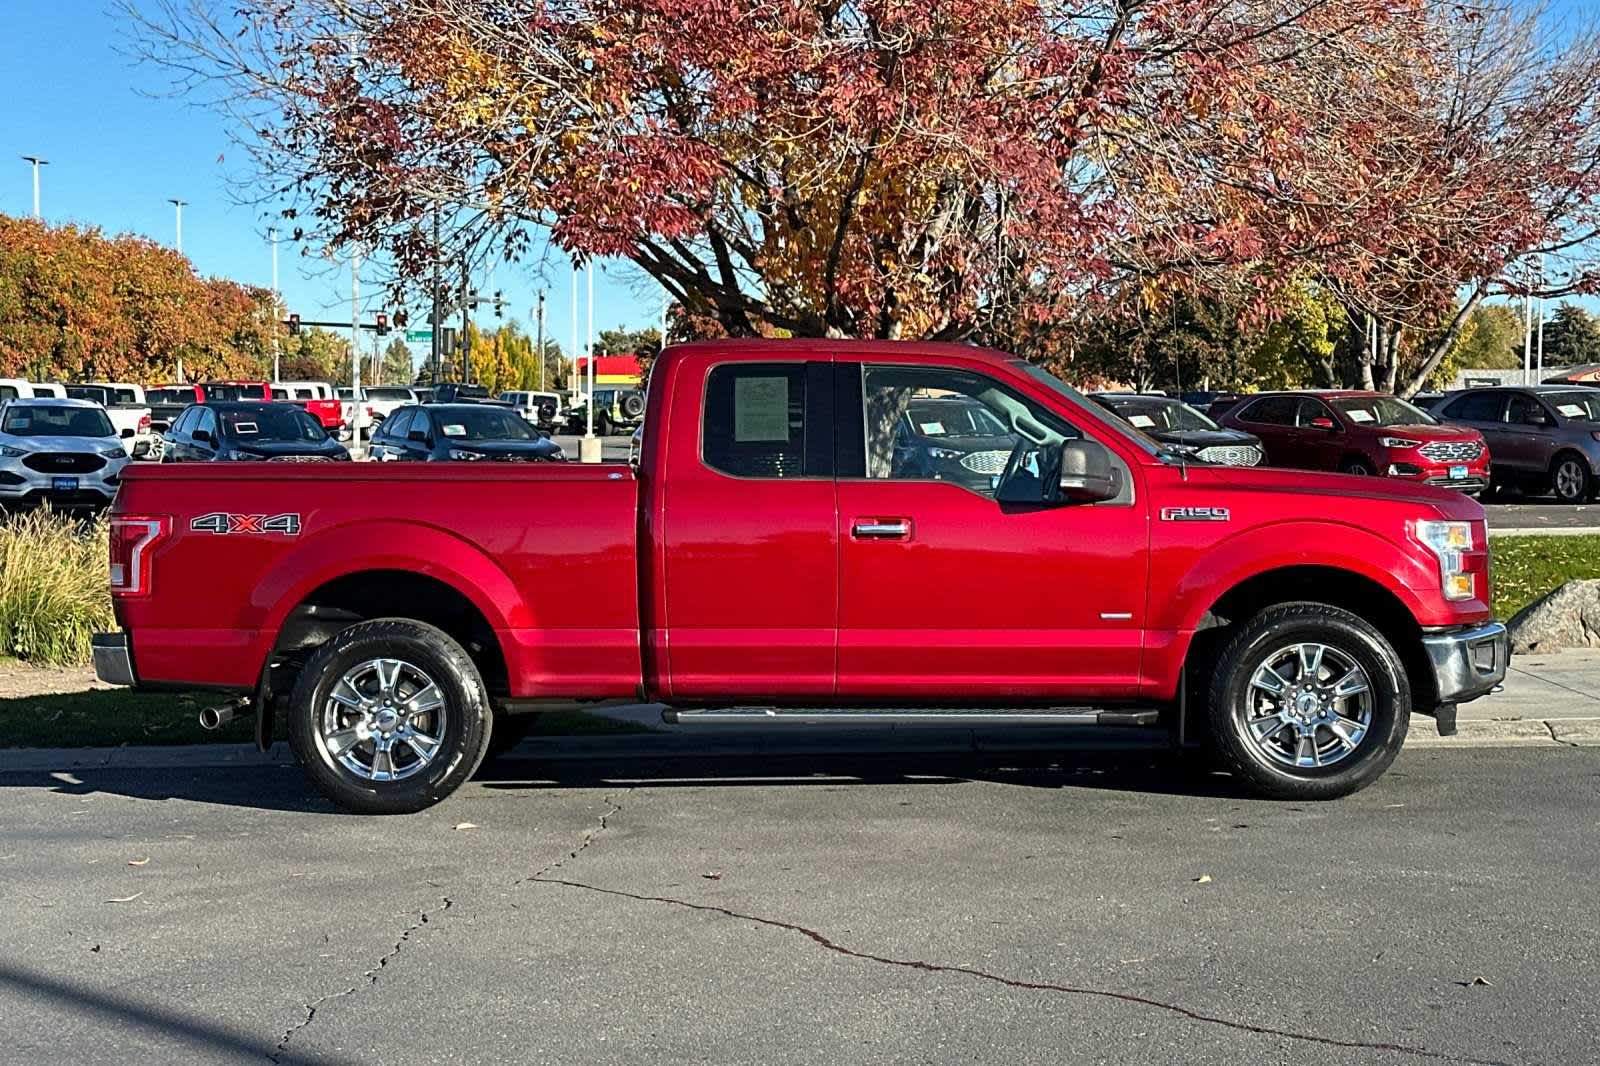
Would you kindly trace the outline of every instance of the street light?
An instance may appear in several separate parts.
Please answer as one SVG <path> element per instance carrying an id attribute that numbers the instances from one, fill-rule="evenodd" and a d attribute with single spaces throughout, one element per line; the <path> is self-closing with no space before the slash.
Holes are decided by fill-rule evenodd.
<path id="1" fill-rule="evenodd" d="M 40 192 L 40 167 L 48 164 L 48 160 L 35 156 L 25 156 L 20 157 L 32 165 L 33 193 L 33 216 L 37 219 L 41 219 Z"/>
<path id="2" fill-rule="evenodd" d="M 182 208 L 188 202 L 175 198 L 169 198 L 167 202 L 173 204 L 175 208 L 176 229 L 175 238 L 175 250 L 182 254 Z"/>
<path id="3" fill-rule="evenodd" d="M 278 334 L 278 316 L 281 299 L 279 288 L 278 234 L 277 228 L 269 228 L 268 237 L 271 245 L 272 271 L 272 323 L 273 367 L 273 381 L 281 381 L 280 350 Z"/>

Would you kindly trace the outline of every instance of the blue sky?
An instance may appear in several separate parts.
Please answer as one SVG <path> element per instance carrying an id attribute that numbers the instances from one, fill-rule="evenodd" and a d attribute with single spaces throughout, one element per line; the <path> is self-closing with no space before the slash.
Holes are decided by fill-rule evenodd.
<path id="1" fill-rule="evenodd" d="M 247 161 L 231 145 L 221 119 L 214 112 L 163 95 L 169 86 L 163 71 L 140 66 L 116 49 L 127 28 L 104 0 L 0 0 L 0 212 L 19 216 L 32 214 L 31 167 L 19 157 L 33 154 L 50 160 L 41 173 L 43 217 L 53 223 L 72 221 L 96 225 L 111 233 L 133 232 L 170 244 L 175 236 L 173 197 L 183 199 L 183 249 L 201 273 L 267 286 L 271 282 L 271 257 L 265 234 L 269 222 L 258 209 L 237 205 L 230 196 L 227 179 L 240 175 Z M 307 319 L 349 320 L 349 271 L 328 274 L 325 259 L 303 264 L 297 246 L 280 243 L 280 287 L 289 306 Z M 502 290 L 511 304 L 506 315 L 531 328 L 535 291 L 547 286 L 547 331 L 567 349 L 571 335 L 570 270 L 541 283 L 525 265 L 498 266 L 493 279 L 475 278 L 479 291 Z M 595 274 L 595 328 L 647 326 L 659 320 L 662 291 L 623 262 L 608 262 Z M 479 323 L 493 325 L 493 314 L 484 310 Z M 413 325 L 423 325 L 423 312 L 413 309 Z M 367 303 L 367 314 L 379 309 L 375 299 Z"/>

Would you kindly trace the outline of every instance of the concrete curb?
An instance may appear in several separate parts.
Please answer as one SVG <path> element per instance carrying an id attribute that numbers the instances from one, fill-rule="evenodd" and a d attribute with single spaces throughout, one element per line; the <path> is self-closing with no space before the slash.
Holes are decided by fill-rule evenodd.
<path id="1" fill-rule="evenodd" d="M 744 727 L 714 733 L 536 738 L 523 742 L 510 757 L 520 761 L 717 757 L 922 754 L 1053 750 L 1123 750 L 1152 748 L 1152 738 L 1141 730 L 1031 728 L 981 730 L 932 727 L 860 727 L 852 729 L 803 730 Z M 284 743 L 263 754 L 247 743 L 205 745 L 102 748 L 45 748 L 0 750 L 0 774 L 67 772 L 75 770 L 184 770 L 292 765 L 294 759 Z M 1428 719 L 1414 718 L 1407 748 L 1531 747 L 1600 747 L 1600 717 L 1462 721 L 1457 737 L 1438 737 Z"/>
<path id="2" fill-rule="evenodd" d="M 1554 536 L 1600 536 L 1600 527 L 1522 527 L 1520 528 L 1489 528 L 1488 533 L 1489 537 Z"/>

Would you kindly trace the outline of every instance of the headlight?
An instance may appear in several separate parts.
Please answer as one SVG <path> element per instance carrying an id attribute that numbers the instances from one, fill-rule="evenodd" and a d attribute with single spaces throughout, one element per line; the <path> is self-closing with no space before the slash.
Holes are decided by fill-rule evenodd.
<path id="1" fill-rule="evenodd" d="M 1474 551 L 1474 536 L 1471 522 L 1418 520 L 1413 525 L 1415 539 L 1429 549 L 1438 559 L 1441 581 L 1441 591 L 1447 600 L 1466 600 L 1476 596 L 1476 571 L 1481 568 L 1483 554 Z"/>
<path id="2" fill-rule="evenodd" d="M 557 446 L 551 453 L 550 451 L 548 458 L 554 461 L 565 460 L 566 456 L 564 450 Z"/>
<path id="3" fill-rule="evenodd" d="M 461 461 L 478 461 L 484 458 L 483 454 L 466 449 L 450 448 L 447 454 L 449 459 Z"/>
<path id="4" fill-rule="evenodd" d="M 126 458 L 126 452 L 123 447 L 118 445 L 106 447 L 100 450 L 100 454 L 105 457 L 116 458 Z"/>
<path id="5" fill-rule="evenodd" d="M 959 450 L 939 447 L 928 447 L 928 453 L 930 457 L 938 460 L 949 461 L 958 460 L 964 457 L 966 453 Z"/>
<path id="6" fill-rule="evenodd" d="M 1395 437 L 1380 437 L 1380 443 L 1383 447 L 1394 449 L 1413 449 L 1419 447 L 1422 442 L 1417 440 Z"/>
<path id="7" fill-rule="evenodd" d="M 264 461 L 266 457 L 258 454 L 240 451 L 233 451 L 227 454 L 229 459 L 239 461 Z"/>
<path id="8" fill-rule="evenodd" d="M 12 458 L 18 458 L 28 455 L 29 451 L 8 446 L 0 446 L 0 456 Z"/>

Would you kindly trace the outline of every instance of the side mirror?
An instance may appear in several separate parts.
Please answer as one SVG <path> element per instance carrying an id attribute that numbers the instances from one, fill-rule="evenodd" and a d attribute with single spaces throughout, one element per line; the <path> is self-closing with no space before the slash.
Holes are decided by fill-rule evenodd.
<path id="1" fill-rule="evenodd" d="M 1038 446 L 1023 440 L 1014 450 L 996 490 L 996 500 L 1001 503 L 1043 505 L 1063 503 L 1091 503 L 1113 499 L 1118 495 L 1119 486 L 1109 451 L 1103 445 L 1091 440 L 1072 440 L 1053 445 Z"/>
<path id="2" fill-rule="evenodd" d="M 426 432 L 421 430 L 410 430 L 407 435 L 407 441 L 425 444 L 428 444 L 428 436 Z"/>
<path id="3" fill-rule="evenodd" d="M 1332 432 L 1337 428 L 1333 420 L 1326 417 L 1313 417 L 1308 424 L 1312 428 Z"/>
<path id="4" fill-rule="evenodd" d="M 1061 450 L 1059 481 L 1059 493 L 1066 501 L 1082 503 L 1102 502 L 1113 499 L 1119 494 L 1120 485 L 1109 451 L 1097 441 L 1082 439 L 1065 442 Z"/>
<path id="5" fill-rule="evenodd" d="M 192 432 L 192 438 L 195 442 L 209 445 L 213 443 L 213 439 L 209 431 L 198 429 Z"/>
<path id="6" fill-rule="evenodd" d="M 135 435 L 135 431 L 130 428 L 125 428 L 121 430 L 120 435 L 122 439 L 132 439 Z"/>

